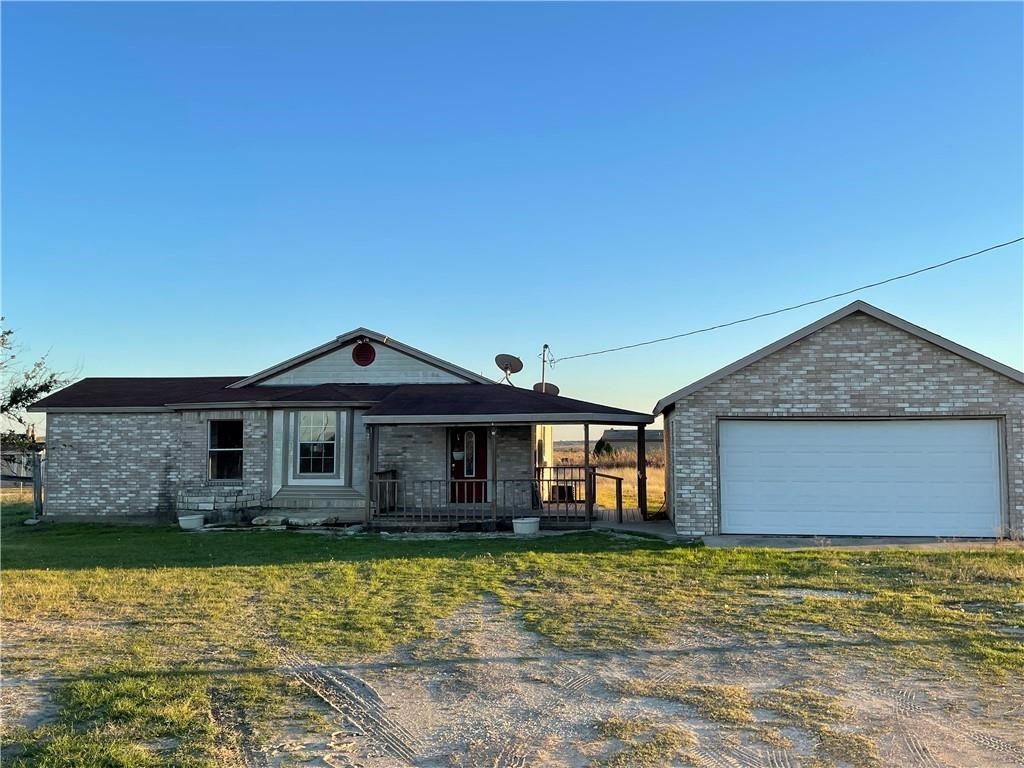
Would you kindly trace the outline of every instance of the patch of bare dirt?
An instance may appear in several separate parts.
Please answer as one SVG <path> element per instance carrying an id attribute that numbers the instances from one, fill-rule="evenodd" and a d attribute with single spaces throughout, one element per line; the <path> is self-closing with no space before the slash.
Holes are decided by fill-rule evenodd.
<path id="1" fill-rule="evenodd" d="M 299 682 L 308 695 L 295 698 L 292 710 L 254 730 L 242 708 L 215 689 L 210 716 L 227 737 L 218 755 L 222 765 L 246 768 L 395 768 L 403 765 L 424 768 L 524 768 L 535 766 L 578 768 L 606 764 L 631 765 L 626 742 L 603 733 L 597 724 L 613 719 L 681 729 L 694 737 L 684 756 L 666 756 L 660 764 L 726 768 L 785 768 L 869 765 L 932 768 L 1024 766 L 1024 683 L 1020 681 L 947 680 L 935 674 L 909 673 L 865 661 L 856 661 L 810 637 L 805 643 L 741 637 L 696 628 L 666 644 L 641 646 L 629 652 L 573 653 L 559 650 L 492 599 L 470 607 L 438 625 L 435 636 L 358 663 L 338 666 L 298 653 L 273 636 L 263 638 L 277 653 L 279 671 Z M 764 697 L 781 689 L 825 696 L 843 709 L 831 726 L 840 738 L 857 738 L 865 753 L 822 752 L 822 733 L 763 705 Z M 6 670 L 0 689 L 4 724 L 34 727 L 56 717 L 52 679 Z M 724 718 L 672 691 L 728 686 L 750 700 L 750 720 Z M 46 663 L 29 626 L 5 627 L 5 660 Z M 70 638 L 110 632 L 111 626 L 68 626 Z"/>
<path id="2" fill-rule="evenodd" d="M 1024 689 L 1018 680 L 994 697 L 967 684 L 922 676 L 902 678 L 864 663 L 844 662 L 840 656 L 822 664 L 820 650 L 767 641 L 757 647 L 742 639 L 698 631 L 669 645 L 648 646 L 629 653 L 570 653 L 555 648 L 492 600 L 469 608 L 439 625 L 436 637 L 341 670 L 318 667 L 310 660 L 291 657 L 292 669 L 305 677 L 325 721 L 320 729 L 302 726 L 301 716 L 277 723 L 276 743 L 289 745 L 269 758 L 270 765 L 390 768 L 401 765 L 440 768 L 552 766 L 574 768 L 599 765 L 615 757 L 623 745 L 600 734 L 595 724 L 613 717 L 673 724 L 694 733 L 697 742 L 684 759 L 673 758 L 664 765 L 696 765 L 705 768 L 797 768 L 801 766 L 855 766 L 869 763 L 821 752 L 818 733 L 754 705 L 752 723 L 723 722 L 678 699 L 621 694 L 624 681 L 738 686 L 754 700 L 777 688 L 808 690 L 832 697 L 848 714 L 833 729 L 863 739 L 877 765 L 928 768 L 1024 766 L 1024 744 L 1015 707 L 1024 706 Z"/>

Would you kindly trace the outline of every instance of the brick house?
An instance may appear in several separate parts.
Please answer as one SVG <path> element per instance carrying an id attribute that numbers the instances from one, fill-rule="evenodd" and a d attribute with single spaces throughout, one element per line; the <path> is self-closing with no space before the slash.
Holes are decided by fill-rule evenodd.
<path id="1" fill-rule="evenodd" d="M 251 376 L 167 378 L 86 378 L 39 401 L 29 410 L 46 413 L 47 455 L 45 515 L 57 518 L 171 519 L 177 513 L 203 513 L 208 521 L 243 517 L 256 509 L 329 511 L 337 521 L 378 519 L 430 522 L 536 515 L 551 523 L 586 523 L 593 508 L 585 469 L 571 505 L 552 503 L 558 480 L 551 472 L 551 425 L 601 423 L 642 427 L 654 420 L 650 415 L 499 384 L 374 331 L 360 328 Z"/>
<path id="2" fill-rule="evenodd" d="M 660 400 L 654 412 L 665 416 L 666 492 L 670 512 L 679 535 L 755 534 L 874 535 L 992 537 L 1024 533 L 1024 374 L 859 300 Z"/>

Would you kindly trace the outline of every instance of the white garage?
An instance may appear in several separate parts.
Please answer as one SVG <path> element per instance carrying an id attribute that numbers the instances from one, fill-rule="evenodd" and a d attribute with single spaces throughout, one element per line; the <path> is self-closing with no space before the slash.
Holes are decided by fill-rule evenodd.
<path id="1" fill-rule="evenodd" d="M 654 409 L 664 419 L 666 506 L 679 536 L 696 537 L 732 534 L 859 536 L 981 537 L 1024 536 L 1024 373 L 859 300 L 838 310 L 664 397 Z"/>
<path id="2" fill-rule="evenodd" d="M 1001 503 L 999 425 L 995 419 L 850 420 L 723 420 L 719 424 L 719 463 L 723 533 L 991 537 L 999 534 Z"/>

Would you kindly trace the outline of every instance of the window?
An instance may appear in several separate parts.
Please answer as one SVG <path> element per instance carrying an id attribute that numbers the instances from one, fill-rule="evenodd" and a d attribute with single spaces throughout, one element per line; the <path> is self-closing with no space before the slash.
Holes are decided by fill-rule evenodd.
<path id="1" fill-rule="evenodd" d="M 336 427 L 336 412 L 326 412 L 300 411 L 298 415 L 298 474 L 335 474 Z"/>
<path id="2" fill-rule="evenodd" d="M 475 465 L 475 456 L 476 452 L 475 437 L 475 433 L 471 430 L 465 432 L 464 439 L 464 477 L 471 478 L 476 476 Z"/>
<path id="3" fill-rule="evenodd" d="M 209 422 L 208 471 L 210 480 L 242 480 L 243 456 L 243 429 L 241 420 L 217 420 Z"/>

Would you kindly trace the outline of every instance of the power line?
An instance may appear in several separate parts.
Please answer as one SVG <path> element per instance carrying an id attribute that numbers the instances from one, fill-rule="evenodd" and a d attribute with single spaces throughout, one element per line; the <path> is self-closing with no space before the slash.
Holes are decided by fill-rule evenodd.
<path id="1" fill-rule="evenodd" d="M 724 328 L 783 313 L 845 296 L 871 288 L 907 278 L 977 256 L 988 252 L 1024 241 L 1024 236 L 991 246 L 978 251 L 902 274 L 816 299 L 720 324 L 655 339 L 584 353 L 561 357 L 551 362 L 557 362 L 605 354 L 664 342 Z"/>

